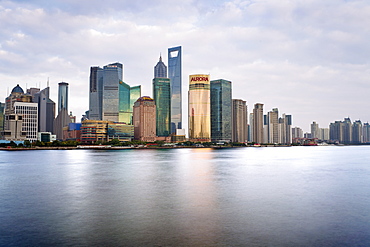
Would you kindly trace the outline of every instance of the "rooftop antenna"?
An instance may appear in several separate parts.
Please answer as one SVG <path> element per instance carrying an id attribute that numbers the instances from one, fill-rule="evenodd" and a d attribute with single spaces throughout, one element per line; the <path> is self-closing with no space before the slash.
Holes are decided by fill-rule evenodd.
<path id="1" fill-rule="evenodd" d="M 49 87 L 49 78 L 48 76 L 47 83 L 47 87 Z"/>

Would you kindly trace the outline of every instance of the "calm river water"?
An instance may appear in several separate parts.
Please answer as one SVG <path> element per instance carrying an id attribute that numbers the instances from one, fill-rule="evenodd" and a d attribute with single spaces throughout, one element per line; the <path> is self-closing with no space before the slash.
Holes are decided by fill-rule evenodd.
<path id="1" fill-rule="evenodd" d="M 326 147 L 298 147 L 211 149 L 125 150 L 116 151 L 92 150 L 60 150 L 20 151 L 14 152 L 0 151 L 0 246 L 7 246 L 370 246 L 370 146 L 330 146 Z"/>

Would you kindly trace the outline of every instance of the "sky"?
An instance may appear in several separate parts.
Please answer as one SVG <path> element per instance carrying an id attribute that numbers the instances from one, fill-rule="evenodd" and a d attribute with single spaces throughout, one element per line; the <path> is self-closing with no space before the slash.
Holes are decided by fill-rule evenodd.
<path id="1" fill-rule="evenodd" d="M 52 100 L 57 103 L 58 83 L 62 81 L 69 83 L 69 109 L 79 119 L 89 107 L 89 72 L 91 66 L 102 66 L 116 62 L 124 63 L 124 81 L 132 86 L 142 85 L 142 95 L 152 96 L 152 82 L 155 66 L 161 54 L 167 65 L 167 48 L 182 46 L 183 70 L 183 123 L 187 128 L 187 97 L 189 85 L 188 78 L 190 74 L 210 74 L 211 80 L 224 79 L 232 81 L 233 98 L 246 100 L 250 113 L 255 103 L 263 103 L 265 113 L 275 108 L 279 108 L 279 114 L 292 114 L 293 126 L 301 127 L 305 131 L 310 132 L 310 125 L 314 120 L 323 128 L 327 128 L 330 123 L 350 116 L 351 120 L 370 121 L 368 102 L 370 91 L 370 2 L 366 0 L 254 0 L 224 0 L 156 0 L 119 0 L 30 0 L 6 1 L 0 0 L 0 102 L 4 102 L 11 90 L 18 84 L 24 89 L 32 87 L 46 88 L 49 77 Z"/>

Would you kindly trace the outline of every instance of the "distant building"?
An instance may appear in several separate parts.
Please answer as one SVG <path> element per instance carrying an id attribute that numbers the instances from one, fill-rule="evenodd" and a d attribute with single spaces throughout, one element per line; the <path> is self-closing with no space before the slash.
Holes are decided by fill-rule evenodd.
<path id="1" fill-rule="evenodd" d="M 190 75 L 189 78 L 188 108 L 189 114 L 189 139 L 193 141 L 210 141 L 211 136 L 210 109 L 210 84 L 209 75 L 199 74 L 195 75 Z"/>
<path id="2" fill-rule="evenodd" d="M 176 133 L 176 129 L 182 129 L 182 50 L 181 45 L 177 47 L 173 47 L 168 49 L 168 78 L 170 79 L 171 87 L 171 133 Z"/>
<path id="3" fill-rule="evenodd" d="M 95 144 L 99 142 L 107 142 L 107 137 L 108 123 L 114 123 L 110 121 L 96 120 L 86 120 L 81 123 L 81 129 L 80 127 L 81 133 L 81 142 L 85 144 Z"/>
<path id="4" fill-rule="evenodd" d="M 4 117 L 5 103 L 1 103 L 0 101 L 0 139 L 2 139 L 2 134 L 1 134 L 4 129 Z"/>
<path id="5" fill-rule="evenodd" d="M 31 142 L 33 142 L 37 140 L 38 127 L 38 104 L 36 103 L 22 102 L 15 102 L 14 105 L 15 110 L 15 114 L 19 116 L 23 116 L 22 131 L 27 133 L 26 139 L 30 141 Z"/>
<path id="6" fill-rule="evenodd" d="M 66 125 L 63 129 L 63 140 L 66 141 L 75 141 L 80 142 L 81 140 L 81 129 L 82 123 L 69 123 L 67 127 Z"/>
<path id="7" fill-rule="evenodd" d="M 319 130 L 320 128 L 319 129 L 319 124 L 314 121 L 311 125 L 311 130 L 312 138 L 322 139 L 321 136 L 321 134 Z"/>
<path id="8" fill-rule="evenodd" d="M 253 142 L 258 143 L 263 143 L 263 104 L 259 103 L 257 103 L 254 105 L 253 114 Z"/>
<path id="9" fill-rule="evenodd" d="M 27 132 L 22 130 L 23 121 L 23 117 L 22 115 L 12 114 L 7 114 L 9 115 L 5 115 L 5 120 L 6 126 L 3 132 L 2 133 L 4 140 L 11 141 L 22 141 L 26 140 L 27 136 Z"/>
<path id="10" fill-rule="evenodd" d="M 159 59 L 159 60 L 155 67 L 154 68 L 154 78 L 168 78 L 167 75 L 167 66 L 163 63 L 161 55 Z"/>
<path id="11" fill-rule="evenodd" d="M 230 142 L 232 139 L 232 85 L 231 81 L 220 79 L 218 80 L 212 80 L 210 83 L 210 100 L 211 102 L 210 106 L 211 110 L 211 141 L 219 141 Z"/>
<path id="12" fill-rule="evenodd" d="M 363 126 L 363 142 L 366 143 L 370 143 L 370 127 L 369 123 L 364 123 Z"/>
<path id="13" fill-rule="evenodd" d="M 278 108 L 273 108 L 272 111 L 268 112 L 267 119 L 268 119 L 267 122 L 268 130 L 267 128 L 268 134 L 268 143 L 279 143 L 279 133 L 280 133 L 285 130 L 279 130 L 279 115 Z"/>
<path id="14" fill-rule="evenodd" d="M 155 103 L 153 99 L 147 96 L 143 96 L 138 99 L 135 103 L 133 108 L 134 136 L 136 140 L 148 142 L 152 142 L 156 141 L 156 108 Z"/>
<path id="15" fill-rule="evenodd" d="M 297 138 L 303 138 L 303 131 L 302 129 L 298 127 L 294 127 L 293 129 L 292 127 L 292 139 Z"/>
<path id="16" fill-rule="evenodd" d="M 248 138 L 248 119 L 247 121 L 248 114 L 247 110 L 246 101 L 239 99 L 233 99 L 232 102 L 232 142 L 247 142 Z"/>
<path id="17" fill-rule="evenodd" d="M 362 122 L 359 120 L 357 120 L 353 122 L 352 131 L 352 143 L 355 144 L 359 144 L 363 142 L 363 129 Z"/>
<path id="18" fill-rule="evenodd" d="M 62 82 L 57 85 L 59 85 L 58 96 L 58 114 L 54 121 L 53 128 L 53 132 L 56 136 L 58 140 L 63 140 L 63 128 L 67 126 L 71 121 L 71 119 L 68 113 L 68 83 L 64 82 Z"/>
<path id="19" fill-rule="evenodd" d="M 111 140 L 116 139 L 120 141 L 121 142 L 132 141 L 134 138 L 134 127 L 135 126 L 124 123 L 108 123 L 107 130 L 107 137 L 108 141 L 113 141 Z"/>

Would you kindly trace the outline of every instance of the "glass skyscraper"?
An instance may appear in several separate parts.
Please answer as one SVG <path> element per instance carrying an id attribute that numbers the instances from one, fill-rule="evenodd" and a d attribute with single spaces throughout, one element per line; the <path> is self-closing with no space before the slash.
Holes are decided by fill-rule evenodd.
<path id="1" fill-rule="evenodd" d="M 103 81 L 103 86 L 102 109 L 102 121 L 108 121 L 119 122 L 119 110 L 120 106 L 119 101 L 120 90 L 119 86 L 123 76 L 123 65 L 120 63 L 115 63 L 104 66 Z"/>
<path id="2" fill-rule="evenodd" d="M 102 107 L 103 83 L 103 74 L 104 70 L 102 68 L 98 67 L 91 67 L 90 70 L 90 87 L 89 108 L 89 116 L 88 116 L 90 120 L 101 120 L 102 118 Z"/>
<path id="3" fill-rule="evenodd" d="M 232 94 L 231 81 L 220 79 L 218 80 L 214 80 L 210 82 L 211 98 L 211 141 L 226 141 L 228 142 L 232 140 Z"/>
<path id="4" fill-rule="evenodd" d="M 68 113 L 68 86 L 69 84 L 65 82 L 61 82 L 57 85 L 59 85 L 58 100 L 58 113 L 63 109 L 65 109 Z"/>
<path id="5" fill-rule="evenodd" d="M 166 78 L 153 78 L 153 95 L 156 106 L 156 135 L 161 137 L 165 137 L 171 135 L 171 104 L 170 83 L 170 79 Z"/>
<path id="6" fill-rule="evenodd" d="M 189 131 L 189 138 L 193 141 L 210 141 L 211 136 L 210 113 L 210 86 L 209 75 L 189 75 L 189 97 L 188 101 Z"/>
<path id="7" fill-rule="evenodd" d="M 171 88 L 171 133 L 175 133 L 177 129 L 182 129 L 182 67 L 181 54 L 182 56 L 181 46 L 177 47 L 169 48 L 168 51 L 168 70 L 169 74 L 168 76 L 170 80 Z"/>

